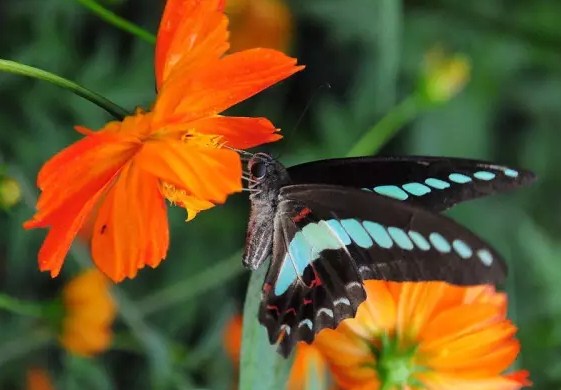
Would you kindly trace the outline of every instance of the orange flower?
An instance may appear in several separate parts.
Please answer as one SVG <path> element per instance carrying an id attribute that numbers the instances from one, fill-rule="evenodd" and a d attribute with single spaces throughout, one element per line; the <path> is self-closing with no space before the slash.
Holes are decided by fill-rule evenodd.
<path id="1" fill-rule="evenodd" d="M 293 27 L 292 15 L 284 0 L 228 0 L 226 10 L 230 17 L 231 21 L 231 50 L 235 52 L 253 47 L 264 47 L 276 49 L 287 52 L 291 39 Z"/>
<path id="2" fill-rule="evenodd" d="M 342 322 L 336 330 L 326 329 L 317 335 L 315 345 L 325 356 L 339 385 L 346 389 L 390 389 L 397 388 L 410 389 L 425 388 L 433 390 L 465 390 L 488 389 L 515 390 L 529 384 L 527 372 L 523 371 L 508 375 L 501 374 L 515 359 L 519 351 L 519 343 L 514 337 L 517 328 L 506 318 L 507 297 L 490 286 L 470 287 L 458 287 L 439 282 L 400 283 L 376 281 L 366 281 L 367 300 L 359 306 L 356 317 Z"/>
<path id="3" fill-rule="evenodd" d="M 27 371 L 26 380 L 26 390 L 54 390 L 55 388 L 49 375 L 47 371 L 43 369 L 39 368 L 32 368 Z"/>
<path id="4" fill-rule="evenodd" d="M 266 49 L 254 49 L 223 56 L 228 49 L 227 17 L 222 12 L 223 0 L 169 0 L 166 5 L 157 38 L 155 71 L 158 94 L 151 111 L 138 110 L 121 121 L 110 122 L 97 132 L 81 127 L 76 129 L 86 137 L 61 152 L 45 164 L 38 175 L 38 186 L 42 190 L 33 219 L 25 223 L 25 228 L 51 228 L 39 253 L 39 266 L 42 271 L 50 271 L 53 277 L 58 275 L 71 243 L 88 220 L 93 220 L 91 247 L 93 260 L 99 269 L 115 281 L 134 277 L 146 264 L 155 268 L 166 255 L 168 247 L 168 231 L 165 199 L 186 208 L 190 220 L 197 212 L 224 202 L 228 195 L 241 190 L 241 162 L 237 153 L 223 146 L 244 149 L 280 139 L 274 126 L 265 118 L 225 117 L 217 114 L 300 70 L 294 60 L 277 51 Z"/>
<path id="5" fill-rule="evenodd" d="M 327 389 L 327 376 L 328 372 L 325 359 L 320 352 L 315 346 L 301 342 L 296 346 L 295 355 L 289 378 L 287 385 L 287 390 L 303 390 L 312 388 L 312 383 L 316 383 L 316 388 L 323 389 Z"/>
<path id="6" fill-rule="evenodd" d="M 107 349 L 111 342 L 112 335 L 111 326 L 114 320 L 116 312 L 116 306 L 109 292 L 109 282 L 106 277 L 95 269 L 91 269 L 71 280 L 63 289 L 62 298 L 65 311 L 60 338 L 61 343 L 66 350 L 77 355 L 90 356 L 97 354 Z"/>
<path id="7" fill-rule="evenodd" d="M 327 378 L 327 368 L 324 358 L 314 346 L 303 343 L 299 343 L 296 347 L 294 361 L 290 373 L 286 388 L 289 390 L 304 390 L 310 387 L 312 381 L 318 384 L 319 388 L 326 388 Z M 225 349 L 235 366 L 239 367 L 242 332 L 242 317 L 236 314 L 228 323 L 225 328 L 223 338 Z"/>
<path id="8" fill-rule="evenodd" d="M 232 361 L 236 367 L 239 366 L 241 346 L 242 332 L 242 326 L 243 320 L 241 315 L 234 315 L 226 325 L 223 335 L 223 341 L 225 350 L 228 356 Z"/>

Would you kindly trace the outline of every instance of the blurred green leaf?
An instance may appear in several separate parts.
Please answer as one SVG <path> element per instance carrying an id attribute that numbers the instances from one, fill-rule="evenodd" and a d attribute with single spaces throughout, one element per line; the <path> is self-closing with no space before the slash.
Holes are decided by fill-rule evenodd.
<path id="1" fill-rule="evenodd" d="M 268 269 L 268 263 L 261 265 L 259 269 L 252 273 L 247 291 L 243 314 L 243 327 L 240 369 L 240 379 L 239 388 L 245 390 L 278 389 L 284 388 L 287 380 L 291 365 L 291 359 L 285 359 L 277 352 L 275 346 L 270 345 L 266 329 L 258 322 L 258 313 L 261 300 L 261 293 L 264 279 Z"/>
<path id="2" fill-rule="evenodd" d="M 94 359 L 80 357 L 67 354 L 64 359 L 65 374 L 62 379 L 63 388 L 68 389 L 95 390 L 111 390 L 116 389 L 104 365 Z"/>

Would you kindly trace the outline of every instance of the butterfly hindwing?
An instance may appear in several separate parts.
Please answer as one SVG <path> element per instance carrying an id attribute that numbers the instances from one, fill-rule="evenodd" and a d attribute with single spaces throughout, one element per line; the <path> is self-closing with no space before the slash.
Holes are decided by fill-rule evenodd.
<path id="1" fill-rule="evenodd" d="M 307 209 L 302 203 L 283 201 L 275 219 L 275 232 L 272 261 L 265 280 L 259 320 L 267 327 L 270 341 L 274 343 L 280 339 L 279 350 L 286 357 L 295 343 L 300 340 L 310 343 L 319 330 L 325 328 L 335 328 L 339 322 L 354 315 L 358 306 L 366 297 L 362 284 L 362 279 L 348 251 L 325 251 L 321 254 L 330 261 L 318 261 L 305 265 L 306 255 L 300 250 L 314 245 L 314 239 L 310 237 L 307 227 L 315 222 L 313 214 L 306 214 Z M 331 235 L 327 240 L 337 240 L 337 235 Z"/>
<path id="2" fill-rule="evenodd" d="M 365 298 L 362 280 L 371 279 L 402 281 L 420 281 L 441 280 L 460 285 L 469 285 L 502 282 L 506 273 L 506 264 L 491 247 L 469 231 L 448 218 L 393 199 L 352 188 L 316 184 L 286 186 L 281 191 L 275 221 L 272 262 L 264 284 L 260 321 L 267 327 L 271 342 L 279 341 L 281 353 L 287 355 L 298 340 L 311 342 L 315 334 L 323 328 L 334 328 L 342 319 L 354 316 L 358 306 Z"/>
<path id="3" fill-rule="evenodd" d="M 307 163 L 287 168 L 293 184 L 329 184 L 360 188 L 435 211 L 442 211 L 460 202 L 516 188 L 528 184 L 534 180 L 534 175 L 527 171 L 470 159 L 435 157 L 409 156 L 405 157 L 367 157 L 332 159 Z"/>

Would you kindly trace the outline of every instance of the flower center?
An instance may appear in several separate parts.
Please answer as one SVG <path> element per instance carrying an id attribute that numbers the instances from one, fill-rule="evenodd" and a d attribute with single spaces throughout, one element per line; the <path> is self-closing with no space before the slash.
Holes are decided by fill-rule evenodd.
<path id="1" fill-rule="evenodd" d="M 415 358 L 417 350 L 417 345 L 404 346 L 398 339 L 389 335 L 385 334 L 380 337 L 380 341 L 378 345 L 373 344 L 370 346 L 376 361 L 373 366 L 378 376 L 381 385 L 380 390 L 402 389 L 408 386 L 413 386 L 417 388 L 423 388 L 423 384 L 414 376 L 419 372 L 426 371 L 424 367 L 418 365 Z"/>

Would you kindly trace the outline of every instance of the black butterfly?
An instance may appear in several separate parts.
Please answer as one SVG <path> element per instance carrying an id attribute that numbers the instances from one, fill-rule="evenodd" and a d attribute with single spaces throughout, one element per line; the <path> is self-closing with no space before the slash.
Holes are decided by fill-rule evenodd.
<path id="1" fill-rule="evenodd" d="M 243 262 L 246 267 L 256 269 L 272 254 L 272 260 L 263 286 L 259 320 L 267 327 L 270 343 L 279 342 L 281 355 L 287 356 L 298 341 L 312 342 L 316 333 L 325 328 L 334 328 L 344 319 L 355 315 L 358 305 L 366 299 L 362 281 L 369 279 L 400 281 L 444 281 L 459 285 L 470 285 L 502 282 L 506 275 L 506 265 L 498 253 L 485 242 L 447 217 L 435 213 L 446 209 L 457 203 L 529 184 L 535 179 L 533 173 L 474 160 L 436 157 L 367 157 L 318 161 L 286 168 L 267 154 L 259 153 L 252 156 L 248 164 L 251 211 Z"/>

